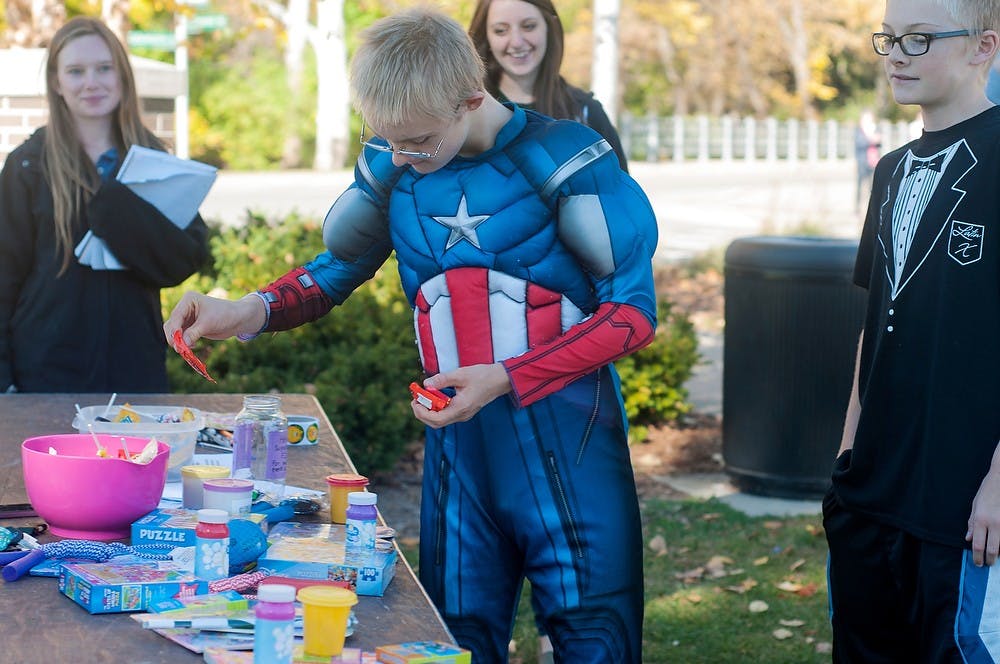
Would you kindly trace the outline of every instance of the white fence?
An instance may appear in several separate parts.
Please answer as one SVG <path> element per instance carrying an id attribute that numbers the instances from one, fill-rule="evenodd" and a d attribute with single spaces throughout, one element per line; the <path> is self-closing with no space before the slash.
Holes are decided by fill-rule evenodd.
<path id="1" fill-rule="evenodd" d="M 651 116 L 639 117 L 622 114 L 618 127 L 624 149 L 630 160 L 655 162 L 660 161 L 755 160 L 778 161 L 854 159 L 854 124 L 834 121 L 800 121 L 796 119 L 715 117 Z M 920 131 L 903 122 L 880 121 L 879 125 L 883 154 L 910 141 Z"/>

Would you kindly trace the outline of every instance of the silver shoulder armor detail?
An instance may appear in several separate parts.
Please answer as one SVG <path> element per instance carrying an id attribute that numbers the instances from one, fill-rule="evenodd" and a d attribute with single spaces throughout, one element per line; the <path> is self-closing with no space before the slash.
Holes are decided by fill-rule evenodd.
<path id="1" fill-rule="evenodd" d="M 323 241 L 329 251 L 335 258 L 345 261 L 353 261 L 360 257 L 388 233 L 387 220 L 374 202 L 360 188 L 352 187 L 345 191 L 334 203 L 328 212 L 323 223 Z"/>
<path id="2" fill-rule="evenodd" d="M 600 199 L 597 195 L 575 195 L 560 199 L 558 235 L 560 239 L 578 259 L 586 269 L 598 278 L 603 278 L 614 272 L 615 266 L 613 251 L 608 225 Z"/>

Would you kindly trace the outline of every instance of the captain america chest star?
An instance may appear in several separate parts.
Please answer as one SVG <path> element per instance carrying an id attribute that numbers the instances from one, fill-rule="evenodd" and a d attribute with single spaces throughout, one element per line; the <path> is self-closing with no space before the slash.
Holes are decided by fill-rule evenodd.
<path id="1" fill-rule="evenodd" d="M 403 270 L 412 272 L 413 283 L 403 285 L 408 290 L 448 270 L 463 267 L 484 267 L 540 283 L 556 290 L 564 290 L 567 273 L 576 274 L 575 281 L 582 276 L 576 263 L 558 238 L 556 221 L 551 210 L 519 173 L 503 173 L 486 165 L 465 169 L 457 179 L 454 173 L 401 179 L 389 199 L 390 234 Z"/>

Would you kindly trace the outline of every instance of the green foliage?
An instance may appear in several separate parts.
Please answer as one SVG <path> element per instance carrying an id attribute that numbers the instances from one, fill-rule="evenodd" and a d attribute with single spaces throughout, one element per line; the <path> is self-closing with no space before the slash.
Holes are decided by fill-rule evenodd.
<path id="1" fill-rule="evenodd" d="M 615 363 L 621 378 L 622 390 L 633 441 L 645 439 L 647 426 L 676 420 L 691 410 L 691 406 L 686 400 L 688 391 L 683 387 L 698 360 L 697 341 L 693 325 L 686 315 L 673 311 L 671 303 L 662 299 L 658 306 L 658 328 L 654 341 L 638 352 L 619 360 Z"/>
<path id="2" fill-rule="evenodd" d="M 369 282 L 363 285 L 342 305 L 318 321 L 281 334 L 265 335 L 247 344 L 234 340 L 200 343 L 195 349 L 219 384 L 213 386 L 195 373 L 174 353 L 168 357 L 168 372 L 174 392 L 266 393 L 271 391 L 315 394 L 361 472 L 366 473 L 391 467 L 405 445 L 420 436 L 421 426 L 412 415 L 407 384 L 419 375 L 418 357 L 412 337 L 412 318 L 391 259 Z M 261 217 L 252 217 L 244 227 L 216 231 L 211 241 L 214 264 L 211 270 L 163 293 L 164 309 L 169 312 L 185 290 L 195 290 L 233 299 L 264 285 L 287 270 L 307 262 L 323 249 L 318 223 L 292 216 L 277 224 L 269 224 Z"/>
<path id="3" fill-rule="evenodd" d="M 192 157 L 223 167 L 244 170 L 262 170 L 276 167 L 281 159 L 286 132 L 299 128 L 286 126 L 293 100 L 288 93 L 284 65 L 278 50 L 255 51 L 250 59 L 192 66 L 192 90 L 198 93 L 192 96 L 193 108 L 191 128 Z"/>

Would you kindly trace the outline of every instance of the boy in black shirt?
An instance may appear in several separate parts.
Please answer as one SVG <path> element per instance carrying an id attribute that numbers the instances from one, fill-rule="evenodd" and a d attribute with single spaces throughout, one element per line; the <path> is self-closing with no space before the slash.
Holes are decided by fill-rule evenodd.
<path id="1" fill-rule="evenodd" d="M 993 567 L 1000 542 L 1000 354 L 1000 113 L 984 95 L 985 76 L 998 46 L 1000 0 L 888 0 L 882 30 L 872 36 L 874 49 L 881 55 L 896 102 L 920 105 L 925 132 L 919 139 L 886 155 L 878 164 L 855 269 L 854 281 L 870 293 L 841 450 L 834 465 L 832 489 L 824 501 L 824 523 L 830 548 L 829 575 L 835 662 L 1000 662 L 1000 565 Z"/>

